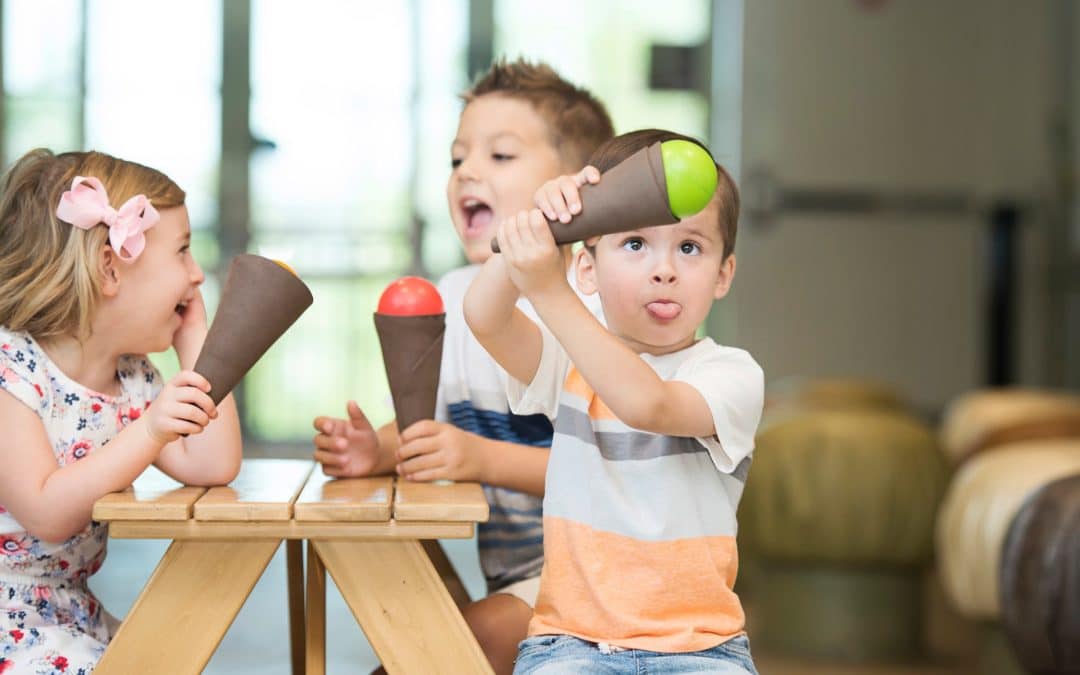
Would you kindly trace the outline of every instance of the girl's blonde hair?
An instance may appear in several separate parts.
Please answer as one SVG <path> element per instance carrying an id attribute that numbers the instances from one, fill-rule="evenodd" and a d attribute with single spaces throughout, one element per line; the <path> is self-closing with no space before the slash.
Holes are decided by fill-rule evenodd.
<path id="1" fill-rule="evenodd" d="M 57 219 L 56 210 L 62 193 L 69 189 L 75 176 L 97 177 L 105 187 L 111 205 L 116 208 L 135 195 L 143 193 L 158 210 L 184 205 L 185 193 L 176 183 L 159 171 L 98 152 L 73 152 L 54 154 L 46 149 L 36 149 L 27 153 L 10 168 L 0 184 L 0 324 L 11 331 L 25 331 L 38 339 L 67 335 L 81 339 L 89 335 L 91 320 L 100 297 L 102 281 L 100 264 L 102 251 L 107 245 L 108 228 L 101 227 L 82 230 Z"/>

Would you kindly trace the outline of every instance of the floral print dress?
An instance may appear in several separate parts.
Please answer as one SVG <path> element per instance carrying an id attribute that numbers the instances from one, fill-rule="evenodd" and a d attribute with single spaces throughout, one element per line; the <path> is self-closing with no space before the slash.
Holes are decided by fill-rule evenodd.
<path id="1" fill-rule="evenodd" d="M 60 543 L 43 541 L 26 532 L 0 502 L 0 675 L 30 674 L 39 675 L 90 673 L 106 647 L 117 622 L 99 604 L 87 585 L 88 578 L 100 568 L 106 553 L 107 525 L 91 521 L 83 531 Z M 161 389 L 161 375 L 144 356 L 124 356 L 117 364 L 122 393 L 115 397 L 95 392 L 70 379 L 55 366 L 29 334 L 10 331 L 0 325 L 0 388 L 35 411 L 41 420 L 59 467 L 76 462 L 111 440 L 128 423 L 138 418 Z"/>

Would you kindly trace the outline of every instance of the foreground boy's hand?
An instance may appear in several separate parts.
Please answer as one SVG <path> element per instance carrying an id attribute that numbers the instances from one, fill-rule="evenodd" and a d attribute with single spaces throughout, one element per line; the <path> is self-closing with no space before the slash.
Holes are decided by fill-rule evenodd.
<path id="1" fill-rule="evenodd" d="M 557 220 L 563 223 L 569 223 L 573 216 L 581 213 L 581 201 L 579 189 L 587 184 L 597 184 L 600 180 L 600 171 L 592 166 L 586 166 L 576 174 L 560 176 L 545 183 L 537 191 L 534 197 L 535 204 L 544 214 L 547 219 L 551 221 Z"/>
<path id="2" fill-rule="evenodd" d="M 535 294 L 542 293 L 564 286 L 568 288 L 564 259 L 542 212 L 538 209 L 533 209 L 509 218 L 499 225 L 497 236 L 502 256 L 510 279 L 520 292 L 531 300 Z"/>
<path id="3" fill-rule="evenodd" d="M 378 462 L 379 440 L 375 430 L 355 401 L 349 401 L 347 405 L 348 419 L 344 419 L 321 416 L 316 418 L 312 424 L 319 433 L 314 437 L 314 457 L 322 466 L 323 471 L 326 475 L 336 477 L 355 477 L 369 475 Z"/>
<path id="4" fill-rule="evenodd" d="M 476 452 L 469 452 L 470 434 L 451 424 L 429 420 L 421 420 L 408 427 L 401 435 L 401 445 L 398 450 L 398 463 L 396 469 L 399 475 L 411 481 L 456 480 L 481 480 L 481 461 Z"/>
<path id="5" fill-rule="evenodd" d="M 164 445 L 182 436 L 200 433 L 211 420 L 217 417 L 217 409 L 207 393 L 211 388 L 210 383 L 202 376 L 190 370 L 183 370 L 166 383 L 162 390 L 143 414 L 145 429 L 153 440 Z"/>

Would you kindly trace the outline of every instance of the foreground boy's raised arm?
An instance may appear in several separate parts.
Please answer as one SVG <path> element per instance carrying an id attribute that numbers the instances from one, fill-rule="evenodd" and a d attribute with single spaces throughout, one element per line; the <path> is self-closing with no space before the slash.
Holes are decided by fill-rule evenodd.
<path id="1" fill-rule="evenodd" d="M 685 382 L 663 380 L 640 357 L 607 329 L 588 310 L 568 284 L 560 262 L 559 251 L 541 210 L 535 209 L 505 221 L 498 230 L 499 246 L 503 253 L 492 257 L 471 287 L 465 301 L 466 319 L 479 341 L 512 376 L 526 384 L 533 381 L 542 356 L 541 329 L 513 306 L 519 291 L 526 296 L 579 371 L 618 418 L 630 426 L 649 432 L 675 436 L 706 437 L 716 433 L 712 413 L 698 390 Z"/>

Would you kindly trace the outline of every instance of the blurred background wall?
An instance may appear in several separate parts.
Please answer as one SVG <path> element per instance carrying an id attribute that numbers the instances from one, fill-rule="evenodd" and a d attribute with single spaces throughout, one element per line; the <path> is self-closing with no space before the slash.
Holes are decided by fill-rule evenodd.
<path id="1" fill-rule="evenodd" d="M 649 1 L 404 0 L 397 2 L 203 0 L 181 3 L 126 0 L 2 0 L 3 159 L 6 164 L 31 147 L 96 148 L 161 168 L 187 188 L 198 257 L 211 274 L 206 287 L 211 307 L 228 258 L 246 249 L 288 259 L 312 286 L 318 302 L 245 380 L 243 411 L 248 438 L 284 448 L 307 441 L 309 420 L 354 396 L 379 419 L 390 415 L 370 314 L 382 285 L 402 273 L 440 274 L 462 262 L 443 198 L 461 90 L 495 57 L 544 59 L 606 100 L 620 132 L 647 125 L 674 128 L 705 139 L 740 179 L 745 201 L 735 292 L 710 318 L 709 332 L 755 353 L 771 382 L 828 375 L 868 377 L 890 384 L 932 416 L 954 395 L 979 384 L 1012 382 L 1080 387 L 1080 220 L 1076 207 L 1079 12 L 1073 2 L 827 0 L 811 3 L 720 0 Z"/>

